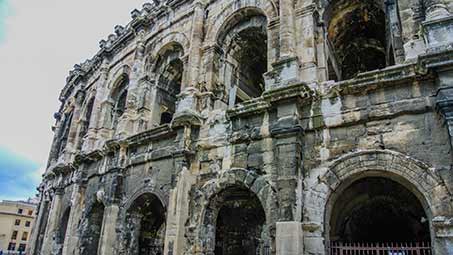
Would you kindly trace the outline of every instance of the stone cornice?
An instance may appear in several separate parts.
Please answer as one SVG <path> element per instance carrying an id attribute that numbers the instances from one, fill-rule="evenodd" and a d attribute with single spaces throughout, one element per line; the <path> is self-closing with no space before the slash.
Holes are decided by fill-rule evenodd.
<path id="1" fill-rule="evenodd" d="M 98 149 L 85 154 L 81 153 L 75 156 L 74 165 L 79 165 L 85 162 L 94 162 L 102 159 L 105 155 L 118 150 L 121 146 L 125 146 L 129 147 L 147 143 L 147 142 L 154 141 L 170 137 L 175 136 L 176 132 L 167 124 L 166 124 L 140 133 L 123 139 L 113 139 L 106 141 L 105 145 L 102 149 Z"/>
<path id="2" fill-rule="evenodd" d="M 168 0 L 166 1 L 154 1 L 154 4 L 146 3 L 142 6 L 141 10 L 135 9 L 131 12 L 131 16 L 132 20 L 124 27 L 120 25 L 115 26 L 114 33 L 110 34 L 107 38 L 100 41 L 99 44 L 100 50 L 91 58 L 80 64 L 75 65 L 67 77 L 65 86 L 60 94 L 60 101 L 64 102 L 65 100 L 78 85 L 82 81 L 88 80 L 90 76 L 99 69 L 104 58 L 108 58 L 116 54 L 127 46 L 137 35 L 137 31 L 150 26 L 163 17 L 168 13 L 181 5 L 190 3 L 194 0 Z M 186 16 L 194 11 L 192 10 L 178 18 L 177 21 L 172 21 L 171 24 L 175 23 L 185 16 Z M 159 33 L 162 31 L 160 30 L 155 33 Z"/>
<path id="3" fill-rule="evenodd" d="M 169 125 L 165 124 L 167 125 L 162 125 L 160 126 L 147 131 L 142 132 L 125 139 L 128 145 L 139 145 L 145 143 L 149 141 L 153 141 L 172 136 L 174 136 L 175 132 L 171 129 Z"/>
<path id="4" fill-rule="evenodd" d="M 434 80 L 435 77 L 429 69 L 452 65 L 453 63 L 453 50 L 446 52 L 445 51 L 432 54 L 427 54 L 420 57 L 418 62 L 409 64 L 391 66 L 387 68 L 358 74 L 354 79 L 334 83 L 323 93 L 312 90 L 306 83 L 299 83 L 271 90 L 265 91 L 261 97 L 243 103 L 227 111 L 227 116 L 230 118 L 242 117 L 267 111 L 271 106 L 279 101 L 297 97 L 302 103 L 329 97 L 335 97 L 339 95 L 346 95 L 358 93 L 365 93 L 388 86 L 396 86 L 402 83 L 419 80 Z"/>

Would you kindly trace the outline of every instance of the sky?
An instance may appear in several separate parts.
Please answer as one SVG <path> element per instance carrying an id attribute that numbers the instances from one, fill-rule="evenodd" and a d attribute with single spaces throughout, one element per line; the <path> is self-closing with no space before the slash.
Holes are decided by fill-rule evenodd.
<path id="1" fill-rule="evenodd" d="M 65 83 L 66 77 L 73 66 L 93 56 L 98 50 L 98 42 L 109 35 L 117 24 L 126 25 L 130 20 L 130 12 L 135 8 L 140 9 L 145 0 L 5 0 L 0 0 L 0 200 L 21 200 L 34 196 L 44 171 L 53 136 L 51 127 L 54 123 L 53 115 L 59 108 L 58 96 Z"/>

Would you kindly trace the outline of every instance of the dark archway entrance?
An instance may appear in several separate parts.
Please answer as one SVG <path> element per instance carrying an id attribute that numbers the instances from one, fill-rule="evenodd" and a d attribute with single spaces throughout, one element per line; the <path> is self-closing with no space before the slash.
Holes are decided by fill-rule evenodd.
<path id="1" fill-rule="evenodd" d="M 98 254 L 101 234 L 103 222 L 104 214 L 104 206 L 101 202 L 97 202 L 92 205 L 92 207 L 86 217 L 88 219 L 84 223 L 82 227 L 82 233 L 80 253 L 82 255 L 93 255 Z"/>
<path id="2" fill-rule="evenodd" d="M 259 200 L 255 194 L 244 188 L 229 188 L 219 194 L 222 200 L 220 210 L 219 208 L 216 224 L 215 255 L 248 255 L 265 254 L 262 235 L 265 222 L 265 213 Z"/>
<path id="3" fill-rule="evenodd" d="M 349 186 L 340 194 L 334 203 L 329 223 L 330 229 L 329 235 L 331 243 L 368 244 L 376 246 L 390 243 L 394 246 L 401 246 L 400 244 L 415 246 L 422 243 L 427 244 L 430 240 L 429 222 L 422 205 L 416 196 L 408 189 L 402 185 L 389 179 L 380 177 L 369 177 L 358 180 Z M 342 254 L 340 253 L 330 252 L 333 254 Z"/>
<path id="4" fill-rule="evenodd" d="M 165 209 L 157 196 L 147 193 L 138 197 L 127 211 L 126 220 L 126 238 L 128 254 L 153 255 L 163 255 L 163 248 L 165 233 Z"/>

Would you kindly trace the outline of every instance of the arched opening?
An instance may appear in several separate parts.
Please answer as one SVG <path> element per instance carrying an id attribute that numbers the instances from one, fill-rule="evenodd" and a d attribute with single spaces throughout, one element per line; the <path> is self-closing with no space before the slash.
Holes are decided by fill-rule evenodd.
<path id="1" fill-rule="evenodd" d="M 126 245 L 128 254 L 139 254 L 162 255 L 165 235 L 165 209 L 157 196 L 147 193 L 140 196 L 135 200 L 127 211 L 126 218 Z"/>
<path id="2" fill-rule="evenodd" d="M 334 202 L 329 221 L 329 238 L 333 247 L 338 247 L 338 243 L 361 244 L 365 244 L 376 247 L 380 245 L 390 244 L 396 247 L 407 247 L 422 243 L 426 246 L 422 251 L 429 251 L 430 232 L 428 218 L 422 205 L 417 197 L 408 189 L 399 183 L 387 178 L 379 177 L 367 177 L 355 181 L 339 194 Z M 335 249 L 331 249 L 331 254 L 337 254 Z"/>
<path id="3" fill-rule="evenodd" d="M 58 158 L 61 153 L 65 150 L 68 140 L 69 136 L 69 132 L 71 127 L 73 115 L 73 114 L 72 110 L 71 112 L 67 113 L 64 114 L 64 118 L 60 128 L 59 131 L 57 143 L 57 151 L 56 158 Z"/>
<path id="4" fill-rule="evenodd" d="M 67 208 L 64 213 L 60 221 L 60 222 L 57 234 L 55 240 L 56 243 L 58 248 L 58 254 L 62 254 L 63 246 L 64 248 L 64 243 L 67 231 L 70 215 L 71 208 Z"/>
<path id="5" fill-rule="evenodd" d="M 171 123 L 173 116 L 174 115 L 170 112 L 163 112 L 161 115 L 160 125 L 161 124 L 167 124 Z"/>
<path id="6" fill-rule="evenodd" d="M 127 75 L 122 75 L 119 79 L 114 86 L 114 89 L 111 97 L 114 103 L 111 113 L 112 122 L 112 126 L 114 129 L 117 125 L 120 118 L 124 113 L 126 109 L 126 105 L 128 89 L 129 79 Z"/>
<path id="7" fill-rule="evenodd" d="M 265 212 L 259 200 L 255 194 L 246 189 L 236 187 L 230 188 L 223 191 L 218 195 L 221 200 L 220 208 L 217 215 L 215 239 L 215 255 L 245 255 L 268 254 L 269 250 L 264 241 L 264 236 Z"/>
<path id="8" fill-rule="evenodd" d="M 94 97 L 90 99 L 89 100 L 85 109 L 84 115 L 81 120 L 81 125 L 79 133 L 79 140 L 78 144 L 77 149 L 81 149 L 86 135 L 87 135 L 88 130 L 93 109 L 94 105 Z"/>
<path id="9" fill-rule="evenodd" d="M 246 9 L 241 12 L 234 14 L 224 26 L 218 38 L 218 43 L 224 51 L 222 58 L 220 70 L 220 75 L 221 83 L 230 90 L 229 101 L 230 106 L 261 96 L 265 88 L 264 73 L 266 73 L 268 65 L 267 56 L 268 51 L 267 48 L 267 20 L 266 16 L 256 9 Z"/>
<path id="10" fill-rule="evenodd" d="M 40 215 L 41 219 L 40 224 L 35 223 L 33 231 L 37 231 L 37 237 L 34 244 L 31 244 L 32 246 L 35 245 L 34 253 L 31 255 L 37 255 L 41 253 L 41 249 L 43 244 L 45 233 L 46 231 L 49 214 L 50 208 L 50 203 L 47 199 L 43 199 L 41 203 L 38 206 L 37 211 L 38 211 L 44 215 Z M 43 210 L 40 210 L 41 205 L 43 208 Z"/>
<path id="11" fill-rule="evenodd" d="M 100 239 L 102 231 L 104 212 L 105 206 L 101 203 L 98 202 L 93 205 L 87 217 L 87 221 L 85 223 L 84 222 L 80 248 L 81 246 L 80 253 L 82 255 L 91 255 L 98 254 L 99 249 Z"/>
<path id="12" fill-rule="evenodd" d="M 181 93 L 181 89 L 184 70 L 184 64 L 182 60 L 183 54 L 183 50 L 182 46 L 176 43 L 173 43 L 163 48 L 158 56 L 154 72 L 158 75 L 158 98 L 160 110 L 160 124 L 165 124 L 170 123 L 176 110 L 177 96 Z"/>
<path id="13" fill-rule="evenodd" d="M 331 3 L 326 10 L 324 15 L 327 27 L 327 39 L 330 46 L 331 55 L 336 59 L 332 63 L 336 64 L 339 71 L 338 79 L 351 79 L 359 73 L 384 68 L 386 65 L 387 40 L 386 27 L 386 15 L 381 1 L 371 0 L 338 0 Z"/>

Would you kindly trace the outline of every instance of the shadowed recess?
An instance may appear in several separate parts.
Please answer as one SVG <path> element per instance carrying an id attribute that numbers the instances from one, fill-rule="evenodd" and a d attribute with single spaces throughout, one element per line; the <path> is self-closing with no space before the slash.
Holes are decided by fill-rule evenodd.
<path id="1" fill-rule="evenodd" d="M 421 204 L 414 194 L 400 184 L 385 178 L 373 177 L 359 180 L 348 187 L 341 195 L 335 204 L 330 221 L 331 230 L 330 233 L 332 241 L 353 242 L 412 242 L 429 241 L 430 237 L 427 217 Z"/>

